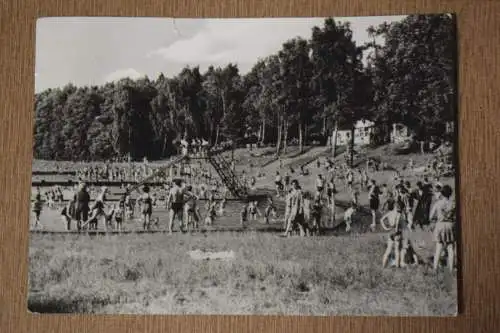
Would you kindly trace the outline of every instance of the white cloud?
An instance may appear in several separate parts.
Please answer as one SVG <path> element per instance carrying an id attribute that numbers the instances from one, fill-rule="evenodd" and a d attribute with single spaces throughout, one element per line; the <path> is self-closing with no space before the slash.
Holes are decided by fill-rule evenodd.
<path id="1" fill-rule="evenodd" d="M 137 79 L 144 76 L 144 75 L 140 73 L 136 70 L 132 68 L 128 68 L 126 69 L 120 69 L 113 72 L 109 74 L 105 77 L 105 82 L 109 82 L 114 81 L 125 78 Z"/>
<path id="2" fill-rule="evenodd" d="M 206 64 L 223 65 L 231 62 L 236 63 L 244 70 L 249 68 L 259 58 L 267 56 L 279 50 L 286 40 L 299 36 L 305 38 L 310 38 L 312 26 L 323 24 L 324 18 L 266 18 L 264 19 L 215 19 L 205 20 L 204 29 L 190 38 L 179 40 L 166 47 L 155 50 L 150 55 L 160 55 L 165 59 L 176 63 L 193 65 Z M 240 66 L 247 64 L 248 66 Z"/>

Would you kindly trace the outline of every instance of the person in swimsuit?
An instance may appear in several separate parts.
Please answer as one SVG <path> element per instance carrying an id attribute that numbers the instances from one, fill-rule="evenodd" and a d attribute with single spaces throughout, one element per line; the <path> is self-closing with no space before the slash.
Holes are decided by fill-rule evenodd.
<path id="1" fill-rule="evenodd" d="M 352 191 L 353 179 L 353 173 L 350 169 L 347 173 L 346 178 L 346 188 L 350 191 Z"/>
<path id="2" fill-rule="evenodd" d="M 324 188 L 324 180 L 322 175 L 320 173 L 317 177 L 316 182 L 316 188 L 318 192 L 322 195 Z"/>
<path id="3" fill-rule="evenodd" d="M 398 214 L 395 219 L 389 220 L 390 225 L 388 226 L 382 221 L 380 222 L 385 231 L 392 231 L 388 238 L 386 250 L 382 259 L 382 267 L 385 268 L 392 254 L 394 254 L 394 265 L 397 267 L 404 267 L 410 264 L 419 264 L 419 259 L 408 237 L 405 237 L 403 230 L 404 229 L 402 215 Z"/>
<path id="4" fill-rule="evenodd" d="M 367 171 L 368 170 L 365 169 L 361 170 L 361 185 L 364 190 L 367 186 L 368 188 L 368 183 L 369 181 Z"/>
<path id="5" fill-rule="evenodd" d="M 257 221 L 259 216 L 261 216 L 261 214 L 259 210 L 258 209 L 258 202 L 256 201 L 252 202 L 250 202 L 249 207 L 249 211 L 250 219 L 254 221 Z"/>
<path id="6" fill-rule="evenodd" d="M 107 189 L 106 187 L 103 187 L 92 207 L 91 210 L 91 217 L 86 221 L 85 221 L 84 225 L 89 225 L 89 229 L 97 230 L 98 224 L 98 220 L 104 217 L 104 219 L 106 215 L 104 211 L 104 205 L 106 197 Z M 107 229 L 106 221 L 105 219 L 104 227 Z"/>
<path id="7" fill-rule="evenodd" d="M 248 220 L 248 213 L 249 207 L 248 203 L 245 203 L 243 206 L 241 211 L 240 212 L 240 223 L 242 227 L 246 227 L 246 223 Z"/>
<path id="8" fill-rule="evenodd" d="M 279 171 L 276 171 L 275 183 L 276 189 L 276 193 L 277 197 L 280 197 L 281 192 L 283 189 L 282 179 L 280 174 Z"/>
<path id="9" fill-rule="evenodd" d="M 402 262 L 401 257 L 405 256 L 404 250 L 402 246 L 403 242 L 402 243 L 403 238 L 401 220 L 401 212 L 399 211 L 399 207 L 398 207 L 392 211 L 394 212 L 387 218 L 383 217 L 380 222 L 383 229 L 387 231 L 391 231 L 387 243 L 387 247 L 382 259 L 382 267 L 386 267 L 389 259 L 392 253 L 394 253 L 394 262 L 396 267 L 401 267 Z M 386 225 L 385 220 L 388 220 L 389 225 Z"/>
<path id="10" fill-rule="evenodd" d="M 335 203 L 336 199 L 335 197 L 337 193 L 334 176 L 332 176 L 328 182 L 327 185 L 327 195 L 328 205 L 330 212 L 330 222 L 332 227 L 335 221 L 336 201 Z"/>
<path id="11" fill-rule="evenodd" d="M 271 213 L 276 220 L 277 215 L 276 211 L 276 207 L 273 200 L 271 196 L 268 196 L 268 204 L 264 212 L 264 221 L 266 224 L 270 224 L 269 223 Z"/>
<path id="12" fill-rule="evenodd" d="M 42 210 L 43 205 L 42 196 L 39 186 L 36 190 L 35 199 L 33 205 L 33 211 L 35 215 L 35 227 L 41 227 L 40 220 L 40 218 Z"/>
<path id="13" fill-rule="evenodd" d="M 433 263 L 433 269 L 437 271 L 439 264 L 442 252 L 445 248 L 447 255 L 447 265 L 449 270 L 453 271 L 455 263 L 456 245 L 456 205 L 454 201 L 451 197 L 452 193 L 452 188 L 448 185 L 444 185 L 441 190 L 439 199 L 434 205 L 429 216 L 431 220 L 435 218 L 437 220 L 434 231 L 434 240 L 436 245 Z"/>
<path id="14" fill-rule="evenodd" d="M 192 192 L 192 186 L 188 185 L 186 188 L 186 193 L 189 199 L 185 202 L 184 209 L 185 219 L 184 224 L 187 228 L 190 225 L 197 229 L 199 225 L 200 216 L 197 202 L 197 198 Z"/>
<path id="15" fill-rule="evenodd" d="M 386 220 L 390 221 L 390 225 L 392 225 L 394 220 L 397 219 L 396 201 L 393 196 L 393 192 L 388 192 L 388 197 L 381 210 L 385 212 L 383 216 L 382 216 L 380 220 L 381 224 Z"/>
<path id="16" fill-rule="evenodd" d="M 141 207 L 141 211 L 143 223 L 143 230 L 150 230 L 151 226 L 151 217 L 152 213 L 153 201 L 152 197 L 150 193 L 150 189 L 148 185 L 144 185 L 142 192 L 143 192 L 139 199 L 139 203 Z"/>
<path id="17" fill-rule="evenodd" d="M 116 229 L 119 231 L 123 230 L 122 229 L 124 218 L 124 207 L 123 203 L 124 203 L 121 199 L 117 207 L 115 207 L 115 212 L 114 217 L 116 225 Z"/>
<path id="18" fill-rule="evenodd" d="M 207 215 L 205 219 L 205 225 L 213 225 L 214 222 L 216 217 L 216 202 L 212 202 L 208 208 L 207 213 Z"/>
<path id="19" fill-rule="evenodd" d="M 85 183 L 80 183 L 76 195 L 75 216 L 77 223 L 77 229 L 81 231 L 82 225 L 82 220 L 87 222 L 89 210 L 90 196 L 87 190 L 87 187 Z"/>
<path id="20" fill-rule="evenodd" d="M 61 211 L 61 215 L 63 222 L 66 226 L 66 230 L 69 231 L 70 231 L 71 227 L 71 223 L 72 219 L 70 213 L 70 208 L 71 202 L 66 205 L 64 205 L 62 210 Z"/>
<path id="21" fill-rule="evenodd" d="M 289 189 L 290 183 L 291 178 L 289 173 L 288 170 L 285 174 L 284 179 L 284 190 L 286 193 Z"/>
<path id="22" fill-rule="evenodd" d="M 304 224 L 304 200 L 302 191 L 298 181 L 294 179 L 291 184 L 292 186 L 292 190 L 287 204 L 288 206 L 288 213 L 287 226 L 285 230 L 284 236 L 288 236 L 294 228 L 298 226 L 301 237 L 305 235 Z"/>
<path id="23" fill-rule="evenodd" d="M 322 227 L 321 222 L 322 212 L 323 208 L 322 191 L 318 190 L 315 194 L 311 204 L 311 211 L 312 225 L 311 232 L 314 234 L 319 234 L 320 232 L 320 228 Z"/>
<path id="24" fill-rule="evenodd" d="M 372 231 L 375 229 L 376 225 L 377 213 L 379 209 L 380 203 L 379 194 L 380 196 L 380 190 L 378 186 L 376 184 L 375 180 L 371 180 L 371 185 L 369 191 L 369 204 L 372 217 L 372 222 L 370 226 L 370 227 Z"/>
<path id="25" fill-rule="evenodd" d="M 169 224 L 169 233 L 172 233 L 173 228 L 175 219 L 177 218 L 180 224 L 180 228 L 183 229 L 183 221 L 184 199 L 184 191 L 181 187 L 182 183 L 180 179 L 174 179 L 173 186 L 170 190 L 167 199 L 167 205 L 169 208 L 170 219 Z"/>
<path id="26" fill-rule="evenodd" d="M 285 231 L 288 225 L 289 213 L 289 211 L 291 196 L 293 190 L 291 187 L 288 191 L 288 192 L 285 197 L 285 206 L 284 221 L 283 228 Z"/>
<path id="27" fill-rule="evenodd" d="M 225 196 L 223 194 L 222 198 L 219 203 L 218 215 L 221 216 L 223 216 L 225 211 L 226 203 L 227 200 Z"/>
<path id="28" fill-rule="evenodd" d="M 343 218 L 345 223 L 346 227 L 345 231 L 348 232 L 351 230 L 351 225 L 353 221 L 353 217 L 357 209 L 357 205 L 353 202 L 351 202 L 349 207 L 345 210 Z"/>

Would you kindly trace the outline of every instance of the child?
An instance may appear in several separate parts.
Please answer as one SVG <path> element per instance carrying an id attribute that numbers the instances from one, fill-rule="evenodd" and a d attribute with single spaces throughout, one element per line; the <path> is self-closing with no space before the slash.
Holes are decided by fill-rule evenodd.
<path id="1" fill-rule="evenodd" d="M 188 199 L 185 203 L 184 205 L 185 213 L 184 211 L 184 216 L 186 220 L 184 223 L 186 227 L 190 225 L 191 223 L 195 229 L 198 228 L 199 218 L 199 213 L 197 201 L 197 197 L 192 193 L 192 187 L 190 184 L 186 189 L 188 195 Z"/>
<path id="2" fill-rule="evenodd" d="M 123 206 L 120 203 L 117 208 L 116 206 L 116 210 L 114 216 L 115 217 L 116 229 L 119 231 L 123 230 L 122 229 L 123 222 L 124 216 Z"/>
<path id="3" fill-rule="evenodd" d="M 283 189 L 282 179 L 280 174 L 279 171 L 276 171 L 275 183 L 276 189 L 276 196 L 279 197 L 280 197 L 281 192 Z"/>
<path id="4" fill-rule="evenodd" d="M 242 227 L 245 227 L 248 220 L 248 216 L 249 204 L 245 203 L 240 212 L 240 223 Z"/>
<path id="5" fill-rule="evenodd" d="M 346 189 L 352 191 L 353 179 L 353 174 L 351 170 L 349 170 L 346 177 Z"/>
<path id="6" fill-rule="evenodd" d="M 212 202 L 209 207 L 208 210 L 207 215 L 205 219 L 205 224 L 208 225 L 213 225 L 214 220 L 215 222 L 216 212 L 216 202 Z"/>
<path id="7" fill-rule="evenodd" d="M 226 202 L 226 198 L 224 195 L 222 199 L 219 203 L 219 207 L 218 212 L 219 216 L 223 216 L 225 211 Z"/>
<path id="8" fill-rule="evenodd" d="M 353 220 L 353 216 L 356 211 L 356 207 L 358 207 L 352 201 L 350 205 L 350 206 L 344 213 L 344 221 L 346 225 L 346 232 L 349 232 L 351 229 L 351 225 Z"/>
<path id="9" fill-rule="evenodd" d="M 381 224 L 385 231 L 392 231 L 388 238 L 386 251 L 383 256 L 382 267 L 386 267 L 390 256 L 394 252 L 394 265 L 397 267 L 405 267 L 409 263 L 418 264 L 418 258 L 408 238 L 403 236 L 403 225 L 401 207 L 397 207 L 387 219 L 381 219 Z M 385 220 L 389 221 L 389 226 L 385 224 Z"/>
<path id="10" fill-rule="evenodd" d="M 35 215 L 35 227 L 41 227 L 40 221 L 40 217 L 42 209 L 43 204 L 41 192 L 39 187 L 37 187 L 35 198 L 33 206 L 33 211 Z"/>
<path id="11" fill-rule="evenodd" d="M 115 205 L 111 207 L 110 211 L 106 214 L 105 215 L 105 224 L 106 228 L 112 228 L 113 224 L 113 218 L 115 215 L 116 210 L 116 206 Z"/>
<path id="12" fill-rule="evenodd" d="M 143 220 L 143 230 L 149 230 L 151 226 L 151 218 L 152 212 L 153 200 L 150 194 L 150 190 L 149 186 L 145 185 L 143 188 L 143 193 L 139 200 L 140 203 L 142 207 L 141 211 Z"/>
<path id="13" fill-rule="evenodd" d="M 256 201 L 252 202 L 251 202 L 249 206 L 249 212 L 251 220 L 256 221 L 261 215 L 260 210 L 259 212 L 257 205 L 258 207 L 258 202 Z"/>
<path id="14" fill-rule="evenodd" d="M 271 196 L 269 196 L 268 199 L 268 206 L 266 207 L 264 215 L 266 224 L 269 224 L 269 218 L 272 213 L 273 215 L 273 217 L 276 218 L 276 208 L 274 204 L 273 200 Z"/>
<path id="15" fill-rule="evenodd" d="M 313 199 L 311 207 L 312 227 L 312 232 L 317 234 L 320 232 L 321 222 L 322 208 L 323 210 L 321 191 L 318 190 L 315 195 Z"/>
<path id="16" fill-rule="evenodd" d="M 124 200 L 124 204 L 125 206 L 128 219 L 132 219 L 134 215 L 134 207 L 130 194 L 127 193 L 125 196 Z"/>

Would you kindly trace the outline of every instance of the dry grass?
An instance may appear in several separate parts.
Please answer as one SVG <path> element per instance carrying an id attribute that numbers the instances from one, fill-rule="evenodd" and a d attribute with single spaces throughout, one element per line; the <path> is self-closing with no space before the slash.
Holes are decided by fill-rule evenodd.
<path id="1" fill-rule="evenodd" d="M 320 315 L 339 314 L 375 315 L 453 315 L 456 311 L 456 278 L 444 272 L 432 273 L 426 265 L 407 269 L 381 268 L 380 263 L 384 247 L 383 237 L 379 234 L 284 239 L 273 234 L 251 233 L 218 233 L 220 234 L 117 236 L 103 236 L 90 239 L 86 236 L 54 235 L 33 235 L 30 252 L 29 308 L 36 312 L 142 313 L 183 314 L 308 314 Z M 193 261 L 186 252 L 197 249 L 211 251 L 234 250 L 237 258 L 230 261 Z"/>

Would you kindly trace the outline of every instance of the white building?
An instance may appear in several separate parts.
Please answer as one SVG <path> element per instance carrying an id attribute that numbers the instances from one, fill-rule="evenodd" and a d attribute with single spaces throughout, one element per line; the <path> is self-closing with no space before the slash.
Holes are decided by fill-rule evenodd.
<path id="1" fill-rule="evenodd" d="M 407 126 L 404 125 L 400 123 L 396 123 L 392 125 L 392 130 L 390 134 L 390 139 L 391 143 L 403 143 L 411 139 L 411 134 Z"/>
<path id="2" fill-rule="evenodd" d="M 360 120 L 355 124 L 354 139 L 354 145 L 366 145 L 371 143 L 372 135 L 375 130 L 374 123 L 370 121 L 366 120 Z M 337 145 L 345 145 L 351 143 L 351 129 L 342 129 L 338 131 L 337 136 Z"/>

